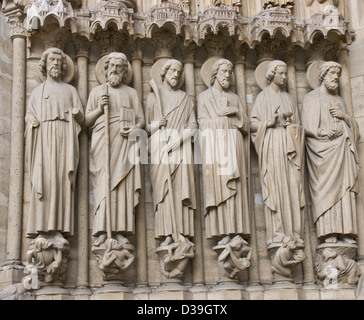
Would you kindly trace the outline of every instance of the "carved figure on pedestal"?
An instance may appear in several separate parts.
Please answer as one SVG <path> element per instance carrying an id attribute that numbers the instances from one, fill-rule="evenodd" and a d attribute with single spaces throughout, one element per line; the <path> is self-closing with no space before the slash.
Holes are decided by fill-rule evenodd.
<path id="1" fill-rule="evenodd" d="M 67 264 L 69 249 L 69 242 L 63 238 L 63 236 L 59 233 L 52 234 L 42 235 L 39 236 L 31 242 L 30 248 L 27 252 L 26 256 L 27 264 L 27 268 L 31 274 L 35 272 L 31 270 L 35 267 L 37 270 L 37 274 L 40 280 L 49 283 L 56 281 L 65 281 L 65 273 Z"/>
<path id="2" fill-rule="evenodd" d="M 344 101 L 337 93 L 342 66 L 335 62 L 325 62 L 320 69 L 320 80 L 321 86 L 305 96 L 301 115 L 302 123 L 306 132 L 307 165 L 309 172 L 309 185 L 312 202 L 312 208 L 317 234 L 321 242 L 334 243 L 340 240 L 350 244 L 355 242 L 358 230 L 356 207 L 356 195 L 358 191 L 358 182 L 359 162 L 357 146 L 360 137 L 358 124 L 349 113 Z"/>
<path id="3" fill-rule="evenodd" d="M 163 241 L 160 246 L 165 248 L 173 243 L 186 243 L 186 237 L 194 237 L 194 212 L 196 208 L 192 145 L 191 140 L 197 128 L 194 105 L 188 94 L 179 89 L 183 81 L 183 66 L 178 60 L 170 59 L 163 64 L 160 74 L 162 80 L 152 79 L 150 83 L 153 91 L 149 95 L 147 101 L 147 131 L 150 136 L 149 142 L 150 150 L 150 174 L 153 191 L 153 198 L 155 217 L 155 238 Z"/>
<path id="4" fill-rule="evenodd" d="M 232 63 L 225 59 L 219 59 L 213 65 L 210 83 L 211 87 L 201 93 L 198 99 L 198 120 L 201 132 L 202 154 L 203 192 L 205 203 L 205 214 L 206 236 L 210 239 L 219 239 L 219 245 L 225 245 L 231 241 L 232 237 L 239 235 L 245 238 L 250 236 L 249 207 L 247 184 L 249 141 L 249 122 L 242 104 L 238 96 L 230 90 L 233 67 Z"/>
<path id="5" fill-rule="evenodd" d="M 324 249 L 322 253 L 322 258 L 318 260 L 316 264 L 317 272 L 317 276 L 320 283 L 327 289 L 351 288 L 355 288 L 359 280 L 360 269 L 357 263 L 352 258 L 348 256 L 348 249 L 344 249 L 344 252 L 338 248 L 329 248 Z M 354 253 L 354 258 L 356 255 Z"/>
<path id="6" fill-rule="evenodd" d="M 39 64 L 39 69 L 47 79 L 33 91 L 30 97 L 25 119 L 26 123 L 26 154 L 31 182 L 29 216 L 27 227 L 27 237 L 33 238 L 38 237 L 34 244 L 37 252 L 47 250 L 52 252 L 59 237 L 68 236 L 74 235 L 74 192 L 79 156 L 78 135 L 81 129 L 80 124 L 83 120 L 83 111 L 80 99 L 75 88 L 63 81 L 63 76 L 67 70 L 67 56 L 60 50 L 53 47 L 44 52 Z M 49 267 L 50 275 L 54 273 L 54 265 L 59 263 L 54 257 L 54 264 L 48 261 L 43 267 Z M 41 244 L 43 237 L 47 237 L 48 245 Z M 48 276 L 45 281 L 51 281 L 53 276 Z M 54 235 L 58 235 L 54 240 L 50 239 Z"/>
<path id="7" fill-rule="evenodd" d="M 127 244 L 121 243 L 114 239 L 106 239 L 105 244 L 106 250 L 103 255 L 97 256 L 98 263 L 101 269 L 104 273 L 104 280 L 113 280 L 114 276 L 128 269 L 130 265 L 134 262 L 134 258 L 133 254 L 129 251 L 131 245 L 129 245 L 129 248 L 126 248 Z M 115 279 L 120 279 L 117 275 Z"/>
<path id="8" fill-rule="evenodd" d="M 235 279 L 240 272 L 250 267 L 251 252 L 251 248 L 249 247 L 247 242 L 240 236 L 235 236 L 229 243 L 225 245 L 225 248 L 219 256 L 218 261 L 223 264 L 223 267 L 228 274 L 229 279 Z"/>
<path id="9" fill-rule="evenodd" d="M 125 236 L 135 232 L 135 222 L 134 218 L 135 208 L 139 202 L 139 196 L 141 187 L 140 164 L 137 160 L 131 158 L 130 150 L 136 144 L 135 139 L 128 139 L 143 128 L 145 123 L 143 110 L 136 91 L 124 83 L 128 75 L 128 61 L 125 55 L 121 53 L 110 53 L 105 62 L 105 68 L 107 83 L 99 85 L 92 90 L 89 97 L 86 112 L 86 125 L 92 127 L 92 137 L 91 141 L 90 170 L 92 175 L 94 199 L 94 213 L 93 236 L 98 237 L 94 245 L 98 246 L 104 243 L 106 239 L 115 236 L 120 243 L 129 243 Z"/>
<path id="10" fill-rule="evenodd" d="M 305 258 L 305 252 L 300 248 L 298 248 L 295 240 L 289 237 L 284 237 L 282 244 L 278 249 L 274 255 L 272 262 L 272 271 L 275 277 L 275 280 L 290 280 L 292 277 L 292 272 L 298 264 L 302 262 Z"/>
<path id="11" fill-rule="evenodd" d="M 194 257 L 195 245 L 186 237 L 180 236 L 179 241 L 171 243 L 167 246 L 167 250 L 158 250 L 160 254 L 161 269 L 164 276 L 168 279 L 177 279 L 181 278 L 184 274 L 185 269 L 188 263 L 188 261 Z"/>
<path id="12" fill-rule="evenodd" d="M 305 201 L 303 181 L 304 177 L 304 162 L 305 156 L 304 149 L 305 143 L 304 130 L 300 123 L 298 108 L 293 97 L 285 91 L 285 86 L 287 74 L 287 66 L 283 61 L 275 60 L 268 64 L 266 75 L 269 85 L 258 96 L 253 107 L 250 124 L 253 142 L 259 158 L 259 165 L 266 224 L 266 239 L 268 247 L 276 244 L 280 245 L 287 236 L 302 244 Z"/>
<path id="13" fill-rule="evenodd" d="M 135 209 L 139 202 L 139 196 L 141 188 L 141 180 L 140 163 L 132 149 L 137 145 L 136 136 L 140 135 L 145 124 L 143 109 L 138 97 L 137 91 L 125 84 L 130 77 L 129 63 L 124 53 L 111 53 L 106 58 L 104 68 L 106 75 L 107 83 L 95 87 L 90 94 L 86 111 L 86 125 L 92 127 L 90 166 L 93 181 L 94 209 L 93 236 L 97 237 L 92 251 L 102 262 L 103 271 L 110 271 L 110 265 L 104 263 L 113 252 L 113 267 L 118 266 L 119 255 L 115 253 L 126 245 L 131 252 L 133 248 L 126 236 L 135 233 Z M 123 264 L 122 272 L 128 264 Z M 125 256 L 125 250 L 120 252 Z"/>

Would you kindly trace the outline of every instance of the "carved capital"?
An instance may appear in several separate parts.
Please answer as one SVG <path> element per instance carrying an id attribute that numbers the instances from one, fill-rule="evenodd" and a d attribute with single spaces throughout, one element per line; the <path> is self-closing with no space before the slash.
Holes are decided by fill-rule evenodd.
<path id="1" fill-rule="evenodd" d="M 72 37 L 70 32 L 67 30 L 63 28 L 50 32 L 42 31 L 38 32 L 41 36 L 41 37 L 45 44 L 45 49 L 52 48 L 58 48 L 64 51 L 65 45 L 70 41 L 72 41 Z"/>
<path id="2" fill-rule="evenodd" d="M 9 26 L 12 31 L 12 38 L 19 37 L 26 37 L 26 30 L 24 24 L 25 16 L 23 12 L 19 9 L 10 12 L 6 14 L 7 20 L 7 22 Z"/>
<path id="3" fill-rule="evenodd" d="M 143 53 L 144 49 L 147 44 L 146 42 L 138 38 L 139 39 L 137 39 L 131 43 L 131 50 L 132 60 L 142 60 L 143 58 Z"/>
<path id="4" fill-rule="evenodd" d="M 121 50 L 124 46 L 128 44 L 128 35 L 123 33 L 121 33 L 111 30 L 107 30 L 99 32 L 95 35 L 95 39 L 99 44 L 102 51 L 102 56 L 106 55 L 112 52 L 121 52 Z"/>
<path id="5" fill-rule="evenodd" d="M 154 34 L 153 39 L 152 38 L 151 43 L 155 49 L 155 52 L 156 58 L 171 57 L 173 56 L 173 51 L 175 48 L 179 43 L 179 39 L 178 37 L 167 32 L 160 32 L 162 33 Z"/>
<path id="6" fill-rule="evenodd" d="M 197 45 L 197 44 L 193 42 L 183 48 L 183 55 L 185 63 L 187 62 L 191 62 L 194 63 L 196 55 Z"/>
<path id="7" fill-rule="evenodd" d="M 286 60 L 286 56 L 288 51 L 288 46 L 286 42 L 282 40 L 276 39 L 265 38 L 256 46 L 256 50 L 258 55 L 258 60 L 265 60 L 269 59 L 278 60 Z"/>
<path id="8" fill-rule="evenodd" d="M 74 38 L 74 42 L 76 50 L 78 56 L 82 56 L 89 57 L 89 53 L 91 45 L 91 42 L 86 37 L 78 35 L 77 34 Z"/>
<path id="9" fill-rule="evenodd" d="M 321 61 L 325 60 L 330 61 L 335 61 L 337 57 L 340 47 L 338 43 L 332 43 L 326 40 L 324 41 L 320 41 L 313 43 L 307 51 L 308 53 L 308 64 L 312 63 L 316 61 Z"/>
<path id="10" fill-rule="evenodd" d="M 231 38 L 225 37 L 221 35 L 210 37 L 204 41 L 204 46 L 208 53 L 208 56 L 219 56 L 223 57 L 227 47 L 231 45 L 232 41 Z"/>

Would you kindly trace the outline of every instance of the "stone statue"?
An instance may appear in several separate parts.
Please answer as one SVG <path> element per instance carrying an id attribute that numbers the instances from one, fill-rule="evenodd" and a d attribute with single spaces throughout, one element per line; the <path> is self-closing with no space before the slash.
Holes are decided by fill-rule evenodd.
<path id="1" fill-rule="evenodd" d="M 156 239 L 162 240 L 161 246 L 167 246 L 173 242 L 179 241 L 179 236 L 194 237 L 194 211 L 196 207 L 192 146 L 191 139 L 197 129 L 197 125 L 193 103 L 187 94 L 179 89 L 183 68 L 182 64 L 178 60 L 169 59 L 164 64 L 161 71 L 161 85 L 157 86 L 157 81 L 152 79 L 151 84 L 153 91 L 147 97 L 147 131 L 150 136 L 149 142 L 150 150 L 150 175 L 153 191 L 153 198 L 155 217 L 155 235 Z"/>
<path id="2" fill-rule="evenodd" d="M 74 223 L 74 192 L 79 156 L 79 150 L 78 135 L 80 131 L 80 124 L 83 120 L 83 111 L 80 99 L 74 87 L 62 81 L 62 76 L 65 72 L 67 67 L 67 60 L 65 54 L 60 50 L 53 47 L 44 52 L 39 64 L 40 71 L 46 76 L 46 80 L 31 93 L 25 119 L 26 123 L 26 152 L 31 184 L 31 190 L 29 212 L 29 218 L 27 226 L 27 237 L 35 237 L 40 234 L 52 232 L 59 232 L 65 235 L 73 235 Z"/>
<path id="3" fill-rule="evenodd" d="M 309 174 L 309 187 L 312 200 L 312 209 L 318 237 L 322 242 L 335 243 L 339 240 L 349 243 L 354 243 L 358 230 L 356 207 L 356 195 L 358 191 L 358 182 L 359 162 L 357 146 L 360 137 L 358 124 L 349 113 L 344 101 L 337 93 L 339 79 L 342 69 L 341 65 L 335 62 L 326 62 L 319 68 L 321 86 L 305 96 L 301 116 L 302 123 L 305 129 L 306 136 L 307 163 Z"/>
<path id="4" fill-rule="evenodd" d="M 348 254 L 339 249 L 335 248 L 325 248 L 322 253 L 322 258 L 316 262 L 317 276 L 319 283 L 327 289 L 354 288 L 357 284 L 359 280 L 360 269 L 356 262 L 348 256 Z"/>
<path id="5" fill-rule="evenodd" d="M 164 276 L 168 279 L 180 279 L 184 275 L 184 271 L 187 265 L 188 261 L 194 257 L 195 245 L 186 237 L 180 236 L 179 242 L 174 242 L 168 245 L 166 249 L 163 249 L 163 247 L 158 248 L 157 251 L 161 259 L 160 258 L 161 269 Z"/>
<path id="6" fill-rule="evenodd" d="M 106 251 L 100 256 L 96 255 L 100 268 L 104 273 L 104 280 L 113 280 L 114 278 L 113 276 L 118 274 L 128 269 L 135 259 L 134 255 L 130 252 L 130 248 L 126 248 L 127 244 L 121 243 L 114 239 L 107 239 L 105 242 Z M 114 279 L 120 279 L 117 275 Z"/>
<path id="7" fill-rule="evenodd" d="M 282 245 L 279 247 L 272 260 L 272 271 L 276 280 L 282 280 L 282 278 L 289 281 L 292 277 L 292 272 L 297 265 L 302 262 L 305 258 L 305 254 L 303 250 L 297 247 L 296 241 L 290 237 L 285 237 L 283 240 Z"/>
<path id="8" fill-rule="evenodd" d="M 205 221 L 207 238 L 220 238 L 219 245 L 224 245 L 231 241 L 231 236 L 240 235 L 244 238 L 250 236 L 249 206 L 247 185 L 249 140 L 249 122 L 242 104 L 238 96 L 230 90 L 233 65 L 229 60 L 219 59 L 213 64 L 211 80 L 211 87 L 200 94 L 198 100 L 198 120 L 201 134 L 202 152 L 203 191 L 205 202 Z"/>
<path id="9" fill-rule="evenodd" d="M 257 97 L 252 111 L 250 124 L 252 135 L 252 140 L 259 158 L 259 165 L 266 224 L 266 237 L 267 245 L 280 244 L 286 236 L 303 243 L 303 222 L 305 201 L 303 181 L 304 175 L 304 149 L 305 143 L 304 130 L 300 123 L 299 111 L 293 97 L 285 91 L 285 86 L 287 74 L 287 66 L 283 61 L 275 60 L 268 64 L 266 76 L 269 84 Z"/>
<path id="10" fill-rule="evenodd" d="M 219 256 L 218 261 L 223 264 L 223 267 L 228 274 L 229 279 L 235 279 L 240 272 L 250 267 L 251 249 L 246 241 L 242 237 L 238 235 L 238 236 L 234 237 L 230 242 L 225 245 L 225 248 Z"/>
<path id="11" fill-rule="evenodd" d="M 59 232 L 54 234 L 48 234 L 39 236 L 31 242 L 30 249 L 26 252 L 27 269 L 31 274 L 35 272 L 34 268 L 37 268 L 37 274 L 40 280 L 49 283 L 55 281 L 64 281 L 69 251 L 69 243 Z"/>
<path id="12" fill-rule="evenodd" d="M 110 53 L 105 62 L 105 68 L 107 83 L 99 85 L 92 90 L 88 100 L 85 119 L 86 125 L 92 127 L 92 133 L 90 157 L 90 169 L 92 176 L 94 199 L 94 211 L 93 236 L 98 238 L 93 245 L 97 247 L 104 243 L 106 239 L 114 237 L 121 243 L 129 243 L 125 236 L 135 233 L 135 209 L 139 202 L 139 196 L 141 187 L 140 162 L 132 156 L 131 150 L 137 142 L 133 135 L 138 135 L 145 124 L 143 109 L 136 90 L 123 83 L 128 75 L 128 62 L 126 56 L 121 53 Z"/>

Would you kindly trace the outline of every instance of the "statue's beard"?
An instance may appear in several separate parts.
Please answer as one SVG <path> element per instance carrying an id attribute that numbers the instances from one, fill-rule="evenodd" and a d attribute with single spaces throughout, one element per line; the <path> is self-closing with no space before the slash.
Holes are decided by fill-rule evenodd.
<path id="1" fill-rule="evenodd" d="M 338 82 L 333 80 L 329 81 L 330 80 L 326 80 L 324 81 L 326 88 L 330 91 L 335 91 L 337 90 L 339 86 Z"/>
<path id="2" fill-rule="evenodd" d="M 119 74 L 117 74 L 113 73 L 115 74 L 110 74 L 108 78 L 110 84 L 114 87 L 118 86 L 122 83 L 123 77 Z"/>
<path id="3" fill-rule="evenodd" d="M 219 79 L 219 82 L 222 88 L 225 89 L 229 89 L 230 85 L 230 80 L 225 78 L 221 79 Z"/>
<path id="4" fill-rule="evenodd" d="M 60 69 L 56 67 L 52 67 L 49 71 L 50 72 L 48 72 L 51 77 L 55 79 L 59 79 L 60 78 L 62 73 Z"/>

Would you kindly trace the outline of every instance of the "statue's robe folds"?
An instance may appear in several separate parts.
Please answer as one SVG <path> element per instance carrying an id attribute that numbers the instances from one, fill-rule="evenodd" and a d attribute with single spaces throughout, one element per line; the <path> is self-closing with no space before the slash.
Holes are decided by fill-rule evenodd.
<path id="1" fill-rule="evenodd" d="M 338 102 L 342 111 L 349 115 L 346 105 L 341 96 L 327 94 L 321 87 L 305 95 L 301 117 L 302 123 L 307 133 L 306 141 L 307 159 L 307 164 L 309 172 L 309 185 L 312 202 L 313 213 L 318 237 L 323 237 L 332 234 L 357 235 L 358 230 L 356 208 L 356 195 L 358 191 L 358 184 L 359 162 L 357 146 L 360 137 L 358 124 L 351 116 L 349 124 L 342 120 L 334 119 L 329 112 L 333 102 Z M 344 134 L 337 139 L 331 140 L 319 136 L 320 131 L 324 129 L 334 129 L 341 122 L 344 127 Z"/>
<path id="2" fill-rule="evenodd" d="M 201 93 L 198 100 L 198 121 L 200 130 L 202 149 L 202 171 L 205 214 L 206 238 L 212 238 L 230 235 L 241 235 L 245 237 L 250 235 L 249 203 L 248 198 L 249 147 L 249 122 L 242 104 L 237 95 L 231 91 L 221 93 L 213 87 Z M 232 108 L 237 112 L 237 116 L 226 117 L 219 114 L 227 107 Z"/>
<path id="3" fill-rule="evenodd" d="M 299 113 L 293 97 L 284 91 L 277 94 L 268 86 L 257 97 L 252 111 L 251 122 L 258 125 L 258 131 L 252 134 L 252 138 L 259 160 L 260 176 L 266 223 L 266 241 L 272 241 L 276 237 L 288 236 L 296 240 L 302 240 L 303 232 L 303 223 L 305 202 L 304 187 L 305 136 L 303 128 L 300 124 Z M 274 118 L 274 113 L 279 105 L 279 112 L 278 124 L 273 128 L 268 128 L 268 122 Z M 285 126 L 286 121 L 282 114 L 287 112 L 292 112 L 291 125 Z"/>
<path id="4" fill-rule="evenodd" d="M 107 165 L 109 165 L 110 171 L 110 200 L 111 204 L 110 211 L 110 215 L 111 231 L 126 234 L 134 234 L 135 230 L 135 209 L 139 202 L 141 187 L 141 164 L 134 151 L 139 148 L 136 144 L 140 143 L 135 139 L 129 139 L 129 137 L 121 135 L 122 128 L 121 119 L 121 111 L 123 107 L 134 109 L 135 121 L 136 125 L 139 121 L 144 121 L 144 116 L 141 104 L 136 90 L 123 84 L 116 88 L 108 85 L 109 105 L 109 141 L 110 163 L 106 164 L 106 154 L 107 138 L 105 134 L 105 116 L 104 114 L 98 118 L 92 128 L 92 134 L 90 156 L 90 170 L 92 175 L 94 202 L 94 212 L 93 235 L 98 236 L 102 233 L 107 233 L 106 203 Z M 86 111 L 86 115 L 100 106 L 101 98 L 104 93 L 103 84 L 94 88 L 91 92 L 89 97 Z"/>
<path id="5" fill-rule="evenodd" d="M 75 88 L 63 82 L 51 83 L 46 81 L 32 92 L 29 102 L 26 115 L 26 154 L 29 167 L 31 186 L 30 203 L 27 230 L 27 236 L 32 237 L 42 232 L 59 232 L 72 236 L 74 229 L 74 190 L 79 158 L 79 145 L 78 138 L 81 128 L 72 115 L 72 109 L 77 108 L 79 112 L 78 118 L 83 119 L 82 104 Z M 36 119 L 41 124 L 34 129 L 28 122 L 32 119 Z"/>
<path id="6" fill-rule="evenodd" d="M 194 165 L 192 141 L 192 137 L 183 141 L 179 148 L 169 153 L 168 160 L 162 149 L 166 144 L 172 140 L 181 138 L 185 132 L 190 131 L 189 136 L 193 135 L 197 125 L 193 103 L 187 94 L 180 90 L 171 91 L 166 99 L 163 88 L 159 88 L 161 98 L 162 110 L 158 103 L 155 95 L 153 92 L 149 94 L 147 104 L 147 129 L 150 135 L 149 141 L 150 161 L 150 175 L 153 192 L 153 198 L 155 217 L 155 237 L 157 239 L 174 234 L 172 215 L 172 205 L 174 210 L 177 232 L 179 234 L 192 237 L 194 236 L 194 212 L 196 208 L 196 201 L 194 175 Z M 163 117 L 167 118 L 167 124 L 163 129 L 158 129 L 159 120 Z M 172 190 L 169 190 L 168 178 L 172 185 Z M 157 124 L 155 130 L 153 128 L 153 123 Z"/>

